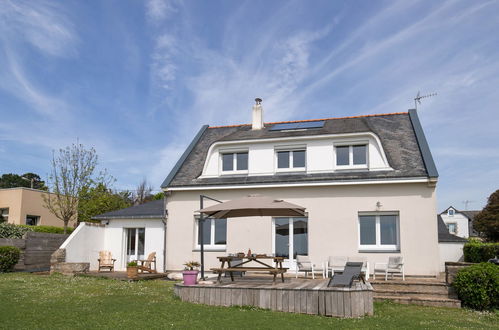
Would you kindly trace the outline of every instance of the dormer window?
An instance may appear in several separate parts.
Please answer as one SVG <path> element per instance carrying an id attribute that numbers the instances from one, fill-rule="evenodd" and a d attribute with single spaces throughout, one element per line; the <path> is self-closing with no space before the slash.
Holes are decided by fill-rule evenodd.
<path id="1" fill-rule="evenodd" d="M 455 210 L 453 209 L 449 209 L 448 212 L 448 216 L 454 216 L 455 212 Z"/>
<path id="2" fill-rule="evenodd" d="M 276 170 L 279 171 L 300 171 L 305 170 L 306 164 L 306 149 L 301 149 L 285 150 L 276 150 L 277 167 Z"/>
<path id="3" fill-rule="evenodd" d="M 335 145 L 336 161 L 336 167 L 340 169 L 343 168 L 367 168 L 367 144 L 358 144 L 353 145 Z"/>
<path id="4" fill-rule="evenodd" d="M 248 151 L 243 151 L 241 152 L 233 152 L 221 153 L 222 174 L 230 174 L 247 173 L 248 169 Z"/>

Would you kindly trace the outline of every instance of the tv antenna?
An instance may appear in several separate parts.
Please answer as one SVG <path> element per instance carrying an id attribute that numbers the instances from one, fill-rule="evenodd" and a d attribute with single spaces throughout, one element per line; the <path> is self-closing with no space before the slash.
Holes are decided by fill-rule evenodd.
<path id="1" fill-rule="evenodd" d="M 469 200 L 465 200 L 461 202 L 465 205 L 465 210 L 468 210 L 468 206 L 470 203 L 474 203 L 474 201 Z"/>
<path id="2" fill-rule="evenodd" d="M 420 91 L 419 90 L 415 98 L 414 97 L 415 107 L 416 111 L 417 109 L 418 102 L 420 105 L 421 103 L 420 99 L 432 97 L 437 95 L 437 92 L 425 95 L 420 95 Z"/>

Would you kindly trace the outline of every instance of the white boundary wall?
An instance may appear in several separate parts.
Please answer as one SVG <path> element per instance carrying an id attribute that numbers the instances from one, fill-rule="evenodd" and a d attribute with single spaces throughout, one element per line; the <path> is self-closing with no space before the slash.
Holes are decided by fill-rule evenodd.
<path id="1" fill-rule="evenodd" d="M 459 262 L 464 261 L 463 248 L 465 242 L 439 242 L 440 264 L 440 270 L 445 272 L 445 262 Z"/>
<path id="2" fill-rule="evenodd" d="M 66 262 L 78 262 L 76 263 L 86 262 L 90 263 L 90 269 L 93 270 L 98 268 L 98 260 L 99 251 L 104 250 L 104 233 L 106 228 L 99 225 L 87 224 L 83 222 L 77 228 L 60 247 L 60 249 L 66 249 Z"/>

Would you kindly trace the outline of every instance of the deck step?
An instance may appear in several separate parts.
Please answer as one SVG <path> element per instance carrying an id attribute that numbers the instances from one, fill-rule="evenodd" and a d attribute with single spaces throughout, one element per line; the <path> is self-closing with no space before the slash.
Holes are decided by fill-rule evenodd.
<path id="1" fill-rule="evenodd" d="M 378 302 L 387 300 L 402 304 L 412 304 L 428 306 L 438 307 L 442 307 L 461 308 L 461 302 L 457 299 L 445 298 L 438 296 L 422 296 L 418 297 L 404 296 L 380 295 L 375 295 L 374 300 Z"/>
<path id="2" fill-rule="evenodd" d="M 423 297 L 430 296 L 448 298 L 450 297 L 450 295 L 447 291 L 441 292 L 436 292 L 416 290 L 396 290 L 380 288 L 376 288 L 374 292 L 374 296 L 396 296 L 419 297 L 419 296 Z M 451 298 L 456 298 L 453 296 L 451 296 Z"/>

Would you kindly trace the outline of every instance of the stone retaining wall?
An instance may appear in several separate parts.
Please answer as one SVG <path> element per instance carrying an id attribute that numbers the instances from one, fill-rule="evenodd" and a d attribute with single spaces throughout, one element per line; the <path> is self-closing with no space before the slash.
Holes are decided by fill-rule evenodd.
<path id="1" fill-rule="evenodd" d="M 458 271 L 469 266 L 474 265 L 474 263 L 464 262 L 445 262 L 445 268 L 446 282 L 449 286 L 450 285 L 452 284 L 456 275 Z"/>

